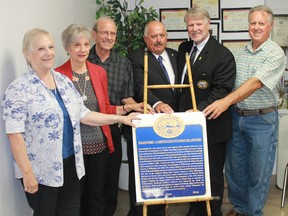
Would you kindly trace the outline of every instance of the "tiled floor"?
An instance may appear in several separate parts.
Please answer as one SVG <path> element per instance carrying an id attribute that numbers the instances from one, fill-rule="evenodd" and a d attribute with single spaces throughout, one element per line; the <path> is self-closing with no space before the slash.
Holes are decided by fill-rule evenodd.
<path id="1" fill-rule="evenodd" d="M 266 205 L 264 209 L 264 215 L 267 216 L 288 216 L 288 192 L 287 190 L 286 197 L 286 204 L 284 208 L 285 209 L 280 209 L 280 207 L 282 192 L 276 185 L 276 176 L 272 176 L 268 198 Z M 129 208 L 129 203 L 128 192 L 120 189 L 119 188 L 118 207 L 116 213 L 114 216 L 126 216 L 128 212 Z M 168 210 L 168 212 L 169 216 L 185 216 L 187 212 L 188 206 L 187 202 L 182 204 L 173 204 L 169 205 Z M 232 207 L 232 206 L 227 198 L 227 190 L 225 187 L 225 194 L 223 202 L 222 209 L 222 210 L 224 216 Z"/>

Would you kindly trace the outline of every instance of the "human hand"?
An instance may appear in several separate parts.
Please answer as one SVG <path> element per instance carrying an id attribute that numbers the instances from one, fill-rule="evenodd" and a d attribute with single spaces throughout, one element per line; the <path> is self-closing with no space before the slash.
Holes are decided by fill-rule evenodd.
<path id="1" fill-rule="evenodd" d="M 139 113 L 133 112 L 126 116 L 118 116 L 119 120 L 119 124 L 120 123 L 133 127 L 135 127 L 135 126 L 132 122 L 132 120 L 140 120 L 142 119 L 138 117 Z"/>
<path id="2" fill-rule="evenodd" d="M 152 105 L 147 104 L 147 113 L 150 114 L 154 114 L 155 112 L 155 110 L 150 106 Z"/>
<path id="3" fill-rule="evenodd" d="M 127 112 L 131 112 L 132 110 L 138 112 L 143 113 L 144 111 L 144 104 L 142 101 L 141 103 L 129 104 L 125 105 L 125 109 Z M 147 105 L 147 113 L 151 114 L 155 113 L 154 109 L 148 104 Z"/>
<path id="4" fill-rule="evenodd" d="M 174 111 L 168 104 L 161 102 L 159 103 L 155 106 L 155 109 L 156 113 L 165 113 L 169 114 L 174 113 Z"/>
<path id="5" fill-rule="evenodd" d="M 190 109 L 185 111 L 188 112 L 194 112 L 194 108 L 193 110 L 193 108 Z M 199 110 L 196 110 L 195 112 L 199 112 Z"/>
<path id="6" fill-rule="evenodd" d="M 218 100 L 206 107 L 203 111 L 204 114 L 209 120 L 218 118 L 221 114 L 229 108 L 230 104 L 225 101 L 224 99 L 219 99 L 221 100 Z"/>
<path id="7" fill-rule="evenodd" d="M 25 192 L 32 194 L 36 193 L 38 190 L 38 183 L 32 170 L 28 172 L 23 175 L 23 179 L 24 189 Z"/>

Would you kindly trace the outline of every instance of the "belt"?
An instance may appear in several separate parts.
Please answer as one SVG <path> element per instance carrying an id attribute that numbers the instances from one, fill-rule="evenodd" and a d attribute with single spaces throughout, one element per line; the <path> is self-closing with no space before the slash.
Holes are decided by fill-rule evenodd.
<path id="1" fill-rule="evenodd" d="M 261 109 L 251 110 L 243 110 L 236 107 L 234 107 L 234 109 L 239 115 L 244 116 L 262 115 L 265 114 L 275 111 L 276 111 L 276 107 L 270 107 Z"/>

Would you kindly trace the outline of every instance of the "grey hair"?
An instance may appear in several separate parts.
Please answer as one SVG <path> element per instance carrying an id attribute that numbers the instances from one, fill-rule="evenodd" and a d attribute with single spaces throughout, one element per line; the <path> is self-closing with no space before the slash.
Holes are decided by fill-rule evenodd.
<path id="1" fill-rule="evenodd" d="M 80 37 L 84 35 L 85 36 L 89 39 L 90 42 L 91 36 L 91 30 L 86 26 L 79 24 L 71 24 L 63 31 L 61 37 L 63 46 L 65 50 L 67 50 L 71 43 L 72 43 L 78 39 Z"/>
<path id="2" fill-rule="evenodd" d="M 115 25 L 116 29 L 117 32 L 117 26 L 114 20 L 109 16 L 105 16 L 107 15 L 103 16 L 96 20 L 93 27 L 93 29 L 96 33 L 98 30 L 98 26 L 99 22 L 103 21 L 103 20 L 111 22 Z"/>
<path id="3" fill-rule="evenodd" d="M 158 20 L 151 20 L 153 21 L 149 21 L 145 26 L 144 31 L 144 36 L 147 37 L 148 35 L 148 30 L 149 26 L 152 22 L 156 22 L 163 25 L 165 32 L 167 33 L 166 27 L 163 23 Z"/>
<path id="4" fill-rule="evenodd" d="M 196 19 L 202 18 L 200 19 L 204 18 L 208 21 L 207 22 L 210 20 L 210 16 L 207 10 L 203 8 L 198 6 L 193 6 L 195 7 L 190 8 L 186 13 L 184 17 L 185 24 L 186 22 L 187 24 L 187 19 L 188 17 L 193 18 L 198 18 Z"/>
<path id="5" fill-rule="evenodd" d="M 274 20 L 274 14 L 272 10 L 268 7 L 264 5 L 260 5 L 256 6 L 250 9 L 248 16 L 248 21 L 250 22 L 251 17 L 252 13 L 256 11 L 265 12 L 269 15 L 270 19 L 269 20 L 270 24 L 273 24 Z"/>
<path id="6" fill-rule="evenodd" d="M 44 35 L 50 38 L 53 43 L 54 43 L 54 40 L 51 34 L 47 31 L 43 29 L 38 28 L 34 28 L 26 32 L 23 38 L 22 47 L 22 53 L 23 53 L 25 58 L 27 62 L 27 65 L 30 65 L 30 63 L 27 57 L 33 50 L 33 47 L 36 39 L 40 38 L 39 37 Z"/>

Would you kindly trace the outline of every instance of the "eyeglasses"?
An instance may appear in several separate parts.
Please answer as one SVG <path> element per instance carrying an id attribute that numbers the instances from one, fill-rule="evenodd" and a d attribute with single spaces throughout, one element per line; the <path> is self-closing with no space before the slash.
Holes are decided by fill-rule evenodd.
<path id="1" fill-rule="evenodd" d="M 98 31 L 96 32 L 102 35 L 102 36 L 107 37 L 110 35 L 112 37 L 116 37 L 116 32 L 101 31 Z"/>

